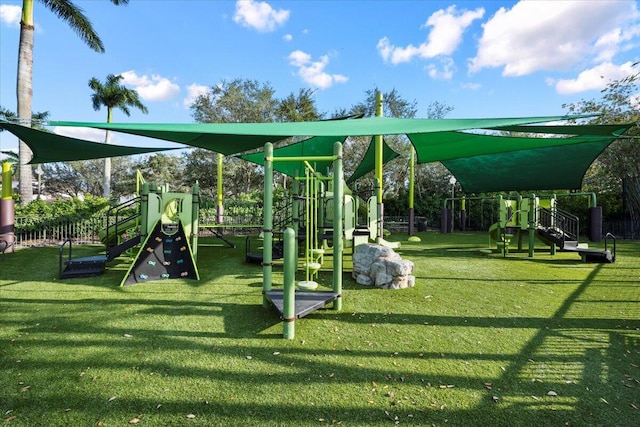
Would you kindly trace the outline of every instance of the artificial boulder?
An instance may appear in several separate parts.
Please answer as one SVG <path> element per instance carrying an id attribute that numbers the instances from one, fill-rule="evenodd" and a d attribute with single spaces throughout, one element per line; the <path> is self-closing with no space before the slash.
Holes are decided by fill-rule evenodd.
<path id="1" fill-rule="evenodd" d="M 369 286 L 376 286 L 385 289 L 400 289 L 415 286 L 415 276 L 412 275 L 414 265 L 412 261 L 404 260 L 390 248 L 382 245 L 366 243 L 360 245 L 356 246 L 353 258 L 353 276 L 357 283 Z"/>

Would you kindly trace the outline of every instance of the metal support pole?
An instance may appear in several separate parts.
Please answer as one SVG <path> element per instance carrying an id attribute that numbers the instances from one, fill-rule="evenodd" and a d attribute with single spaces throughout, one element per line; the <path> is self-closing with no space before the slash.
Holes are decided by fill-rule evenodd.
<path id="1" fill-rule="evenodd" d="M 6 252 L 14 252 L 15 246 L 15 204 L 12 195 L 12 168 L 10 162 L 4 162 L 2 165 L 2 195 L 0 201 L 0 238 L 6 241 L 8 245 L 5 249 Z"/>
<path id="2" fill-rule="evenodd" d="M 224 221 L 223 193 L 223 155 L 220 153 L 218 153 L 217 158 L 217 223 L 221 225 Z"/>
<path id="3" fill-rule="evenodd" d="M 414 206 L 414 194 L 415 188 L 414 184 L 415 168 L 415 150 L 412 144 L 410 151 L 409 177 L 409 218 L 408 235 L 411 236 L 414 234 L 414 221 L 415 217 Z"/>
<path id="4" fill-rule="evenodd" d="M 263 292 L 270 291 L 272 286 L 272 256 L 273 234 L 273 143 L 265 143 L 264 182 L 263 224 Z M 269 300 L 263 295 L 263 307 L 269 307 Z"/>
<path id="5" fill-rule="evenodd" d="M 334 201 L 333 240 L 333 292 L 338 294 L 338 298 L 334 301 L 333 310 L 341 310 L 342 306 L 342 285 L 343 263 L 343 250 L 344 246 L 343 225 L 344 187 L 342 155 L 342 145 L 339 141 L 334 144 L 334 154 L 336 157 L 333 170 Z"/>
<path id="6" fill-rule="evenodd" d="M 528 221 L 528 227 L 529 245 L 528 258 L 534 258 L 535 235 L 536 221 L 537 221 L 536 214 L 537 210 L 536 197 L 533 193 L 530 196 L 529 208 Z"/>
<path id="7" fill-rule="evenodd" d="M 196 181 L 192 188 L 192 207 L 191 216 L 192 214 L 191 223 L 191 244 L 194 260 L 197 260 L 198 243 L 199 221 L 199 205 L 200 201 L 199 196 L 199 183 Z"/>
<path id="8" fill-rule="evenodd" d="M 381 238 L 384 236 L 383 232 L 384 228 L 383 219 L 384 212 L 383 201 L 383 139 L 382 135 L 374 135 L 375 171 L 375 175 L 377 182 L 377 194 L 376 192 L 378 207 L 377 206 L 378 214 L 378 237 Z M 375 117 L 383 117 L 383 98 L 381 92 L 376 92 L 375 109 Z"/>
<path id="9" fill-rule="evenodd" d="M 283 296 L 283 335 L 285 339 L 294 339 L 295 333 L 295 275 L 297 260 L 297 254 L 295 250 L 295 231 L 289 227 L 284 231 L 284 273 Z"/>

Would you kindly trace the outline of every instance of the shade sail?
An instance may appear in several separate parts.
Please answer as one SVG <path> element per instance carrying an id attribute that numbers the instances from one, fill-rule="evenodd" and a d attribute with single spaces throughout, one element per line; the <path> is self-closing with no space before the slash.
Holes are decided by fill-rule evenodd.
<path id="1" fill-rule="evenodd" d="M 377 117 L 348 120 L 277 123 L 156 124 L 150 123 L 127 124 L 117 123 L 51 122 L 55 126 L 79 126 L 105 129 L 181 143 L 229 155 L 236 154 L 263 147 L 266 142 L 275 142 L 292 137 L 310 137 L 314 143 L 293 155 L 315 155 L 315 144 L 318 150 L 348 136 L 361 136 L 402 134 L 407 136 L 415 147 L 419 164 L 441 160 L 451 170 L 467 192 L 578 188 L 586 169 L 602 150 L 634 124 L 608 125 L 559 125 L 543 126 L 542 123 L 583 118 L 588 116 L 557 116 L 475 119 L 404 119 Z M 54 161 L 106 157 L 156 151 L 161 149 L 134 149 L 126 146 L 122 149 L 142 151 L 115 154 L 111 149 L 115 147 L 92 143 L 88 146 L 78 145 L 77 149 L 65 146 L 62 140 L 41 147 L 42 141 L 31 141 L 33 151 L 38 153 L 38 161 Z M 523 132 L 526 136 L 515 137 L 486 134 L 491 131 Z M 530 137 L 534 134 L 555 134 L 555 137 Z M 290 166 L 280 168 L 283 173 L 292 174 Z M 76 151 L 86 153 L 79 158 Z"/>
<path id="2" fill-rule="evenodd" d="M 375 170 L 375 144 L 369 143 L 368 148 L 359 165 L 346 182 L 350 184 L 359 178 Z M 385 141 L 383 141 L 383 157 L 382 162 L 385 164 L 399 156 L 400 154 L 391 149 Z"/>
<path id="3" fill-rule="evenodd" d="M 612 141 L 616 137 L 606 137 L 595 135 L 585 135 L 577 137 L 556 137 L 552 138 L 532 137 L 511 137 L 461 132 L 436 132 L 438 133 L 409 135 L 416 149 L 418 163 L 426 163 L 436 161 L 441 161 L 481 155 L 486 155 L 554 146 L 568 146 L 596 140 L 605 140 Z"/>
<path id="4" fill-rule="evenodd" d="M 583 177 L 589 167 L 594 160 L 613 140 L 603 140 L 587 141 L 569 146 L 555 146 L 497 154 L 477 156 L 450 160 L 442 162 L 457 179 L 464 191 L 470 193 L 539 190 L 577 189 L 581 187 Z"/>
<path id="5" fill-rule="evenodd" d="M 627 124 L 613 124 L 609 125 L 591 124 L 582 124 L 580 125 L 514 125 L 486 128 L 488 129 L 513 132 L 529 133 L 550 134 L 575 135 L 588 135 L 611 136 L 619 136 L 631 127 Z"/>
<path id="6" fill-rule="evenodd" d="M 190 146 L 204 148 L 227 155 L 237 154 L 261 147 L 267 142 L 276 142 L 289 137 L 330 137 L 386 135 L 399 134 L 429 134 L 435 132 L 478 129 L 531 124 L 567 120 L 568 116 L 546 116 L 542 117 L 479 119 L 408 119 L 376 117 L 348 120 L 337 120 L 305 122 L 261 123 L 216 123 L 174 124 L 152 123 L 98 123 L 53 121 L 49 125 L 99 128 L 186 144 Z M 574 118 L 583 116 L 570 116 Z"/>
<path id="7" fill-rule="evenodd" d="M 303 162 L 281 161 L 277 161 L 278 158 L 288 157 L 319 156 L 329 156 L 333 155 L 333 147 L 336 140 L 343 142 L 347 138 L 343 136 L 339 138 L 331 137 L 315 137 L 286 146 L 274 149 L 274 159 L 273 168 L 277 171 L 292 177 L 304 175 L 305 166 Z M 346 182 L 350 183 L 375 169 L 375 158 L 374 147 L 370 139 L 368 148 L 359 165 L 351 176 Z M 264 165 L 264 152 L 260 152 L 248 154 L 238 156 L 240 158 L 260 165 Z M 383 146 L 383 163 L 387 163 L 400 155 L 393 150 L 384 141 Z M 331 167 L 332 161 L 314 161 L 310 163 L 314 169 L 326 175 L 328 169 Z"/>
<path id="8" fill-rule="evenodd" d="M 274 149 L 274 156 L 273 169 L 290 177 L 304 176 L 305 164 L 301 161 L 277 161 L 278 158 L 326 156 L 332 156 L 334 143 L 338 141 L 343 142 L 346 138 L 345 136 L 337 137 L 325 137 L 312 138 Z M 260 165 L 264 165 L 265 155 L 263 151 L 255 153 L 247 154 L 239 156 L 240 158 Z M 314 170 L 327 175 L 327 169 L 331 167 L 332 161 L 327 160 L 316 161 L 309 162 Z"/>
<path id="9" fill-rule="evenodd" d="M 141 148 L 99 143 L 63 136 L 3 121 L 0 121 L 0 128 L 10 132 L 23 141 L 32 149 L 33 156 L 29 164 L 96 159 L 108 157 L 115 157 L 150 153 L 171 150 L 175 148 Z"/>

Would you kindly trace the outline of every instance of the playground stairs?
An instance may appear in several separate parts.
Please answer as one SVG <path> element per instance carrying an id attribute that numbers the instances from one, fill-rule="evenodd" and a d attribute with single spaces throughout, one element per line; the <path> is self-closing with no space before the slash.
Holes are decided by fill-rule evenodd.
<path id="1" fill-rule="evenodd" d="M 561 210 L 557 210 L 553 217 L 547 216 L 548 220 L 544 220 L 546 215 L 552 215 L 547 212 L 541 216 L 541 221 L 540 225 L 537 229 L 537 234 L 544 243 L 556 245 L 561 251 L 570 252 L 575 252 L 580 255 L 583 262 L 606 263 L 611 263 L 615 262 L 615 236 L 609 233 L 605 238 L 605 250 L 588 248 L 586 244 L 579 244 L 579 229 L 578 218 Z M 609 251 L 607 247 L 609 239 L 613 240 L 613 252 Z"/>
<path id="2" fill-rule="evenodd" d="M 141 236 L 137 235 L 130 239 L 125 241 L 120 244 L 112 246 L 107 247 L 106 252 L 107 261 L 111 261 L 120 255 L 124 252 L 140 244 L 141 240 Z"/>
<path id="3" fill-rule="evenodd" d="M 550 244 L 555 244 L 559 249 L 564 250 L 574 250 L 578 248 L 578 241 L 573 239 L 567 235 L 564 231 L 556 228 L 539 227 L 537 230 L 539 236 L 545 243 Z"/>
<path id="4" fill-rule="evenodd" d="M 72 259 L 72 244 L 71 240 L 67 240 L 60 246 L 59 253 L 59 278 L 62 279 L 98 276 L 104 273 L 107 257 L 106 255 L 97 255 Z M 66 262 L 63 260 L 64 256 L 64 248 L 68 243 L 68 254 Z"/>

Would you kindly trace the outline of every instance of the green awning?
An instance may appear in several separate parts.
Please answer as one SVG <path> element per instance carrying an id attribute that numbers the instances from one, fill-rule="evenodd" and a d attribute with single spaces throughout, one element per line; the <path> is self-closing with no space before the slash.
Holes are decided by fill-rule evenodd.
<path id="1" fill-rule="evenodd" d="M 375 144 L 370 142 L 366 152 L 355 171 L 352 174 L 346 182 L 350 184 L 359 178 L 375 170 Z M 383 141 L 383 164 L 387 163 L 399 156 L 400 154 L 391 149 L 385 141 Z"/>
<path id="2" fill-rule="evenodd" d="M 266 142 L 275 142 L 291 137 L 327 137 L 340 138 L 346 136 L 363 136 L 405 134 L 409 135 L 461 130 L 483 129 L 499 127 L 531 124 L 566 120 L 568 116 L 548 116 L 542 117 L 479 119 L 408 119 L 377 117 L 347 120 L 338 120 L 302 122 L 266 123 L 204 123 L 182 124 L 144 123 L 101 123 L 67 122 L 60 121 L 50 122 L 50 126 L 63 126 L 86 127 L 105 129 L 142 136 L 166 140 L 206 149 L 228 155 L 236 154 L 263 147 Z"/>
<path id="3" fill-rule="evenodd" d="M 460 132 L 436 132 L 438 133 L 410 135 L 410 138 L 416 149 L 418 163 L 424 163 L 485 155 L 495 154 L 554 146 L 565 146 L 600 140 L 612 141 L 615 137 L 606 137 L 595 135 L 585 135 L 578 137 L 555 137 L 551 138 L 535 137 L 512 137 Z"/>
<path id="4" fill-rule="evenodd" d="M 10 132 L 23 141 L 31 148 L 33 155 L 30 164 L 46 163 L 68 161 L 96 159 L 143 154 L 171 150 L 175 148 L 141 148 L 99 143 L 63 136 L 15 124 L 0 120 L 0 129 L 4 129 Z"/>
<path id="5" fill-rule="evenodd" d="M 328 137 L 315 137 L 308 139 L 282 147 L 274 149 L 274 158 L 297 157 L 328 156 L 333 156 L 333 147 L 336 141 L 344 142 L 347 136 L 333 137 Z M 291 177 L 304 176 L 305 166 L 302 161 L 279 161 L 275 160 L 272 167 L 277 171 Z M 264 165 L 264 151 L 239 156 L 240 158 L 260 165 Z M 310 163 L 313 169 L 327 176 L 327 169 L 331 167 L 332 161 L 314 161 Z"/>
<path id="6" fill-rule="evenodd" d="M 605 140 L 585 141 L 569 146 L 555 146 L 497 154 L 476 156 L 450 160 L 442 162 L 457 179 L 464 191 L 468 193 L 495 192 L 538 190 L 580 189 L 584 175 L 593 161 L 613 140 Z"/>
<path id="7" fill-rule="evenodd" d="M 331 156 L 333 153 L 333 146 L 336 141 L 344 142 L 345 136 L 337 138 L 333 137 L 315 137 L 286 146 L 274 149 L 274 156 L 276 159 L 280 157 L 294 157 Z M 370 138 L 368 148 L 359 165 L 351 176 L 347 181 L 348 184 L 352 182 L 375 169 L 375 150 Z M 304 174 L 305 165 L 301 162 L 281 161 L 276 160 L 273 166 L 275 170 L 291 177 L 300 176 Z M 240 158 L 260 165 L 264 165 L 264 151 L 239 156 Z M 315 161 L 310 164 L 315 170 L 327 176 L 327 171 L 331 166 L 332 161 Z M 383 163 L 387 163 L 400 155 L 393 150 L 383 141 Z"/>
<path id="8" fill-rule="evenodd" d="M 181 143 L 190 146 L 203 148 L 229 155 L 236 154 L 263 147 L 266 142 L 275 142 L 292 137 L 307 137 L 315 142 L 308 147 L 304 145 L 289 150 L 303 150 L 292 155 L 314 155 L 313 146 L 324 147 L 347 136 L 406 135 L 415 147 L 419 164 L 441 160 L 451 170 L 467 192 L 577 188 L 588 166 L 602 150 L 634 124 L 608 125 L 564 125 L 554 124 L 563 120 L 575 120 L 592 115 L 478 119 L 403 119 L 378 117 L 347 120 L 277 123 L 156 124 L 150 123 L 125 124 L 113 123 L 52 122 L 55 126 L 79 126 L 105 129 Z M 33 162 L 76 160 L 159 151 L 163 149 L 140 149 L 92 143 L 49 134 L 45 137 L 30 133 L 20 128 L 4 126 L 30 144 L 36 155 Z M 495 135 L 495 130 L 546 135 L 513 137 Z M 295 164 L 283 167 L 283 173 L 292 174 Z M 541 123 L 554 123 L 548 127 Z"/>

